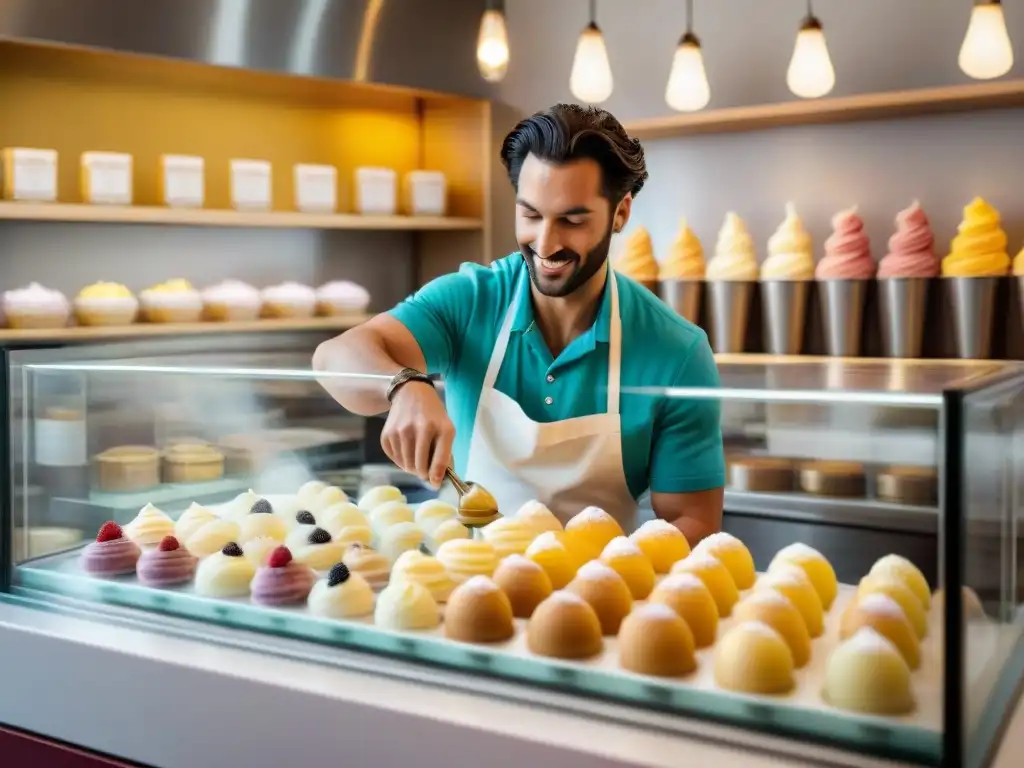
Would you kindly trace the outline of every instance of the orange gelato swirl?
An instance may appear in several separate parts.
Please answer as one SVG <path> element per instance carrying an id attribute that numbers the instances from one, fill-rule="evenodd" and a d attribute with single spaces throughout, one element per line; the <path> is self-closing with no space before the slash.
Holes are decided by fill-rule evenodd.
<path id="1" fill-rule="evenodd" d="M 659 278 L 663 280 L 698 280 L 703 279 L 705 272 L 705 264 L 703 247 L 700 241 L 689 226 L 687 220 L 683 219 L 679 232 L 670 249 L 668 258 L 661 266 Z"/>
<path id="2" fill-rule="evenodd" d="M 963 219 L 958 227 L 958 233 L 951 242 L 950 253 L 942 260 L 942 276 L 947 277 L 994 277 L 1006 275 L 1010 267 L 1010 258 L 1007 252 L 1008 239 L 1001 225 L 1000 213 L 984 199 L 976 196 L 963 210 Z"/>
<path id="3" fill-rule="evenodd" d="M 639 282 L 652 282 L 657 281 L 659 272 L 658 264 L 654 256 L 653 245 L 650 234 L 646 228 L 638 227 L 628 237 L 621 252 L 615 261 L 614 267 L 617 272 Z"/>

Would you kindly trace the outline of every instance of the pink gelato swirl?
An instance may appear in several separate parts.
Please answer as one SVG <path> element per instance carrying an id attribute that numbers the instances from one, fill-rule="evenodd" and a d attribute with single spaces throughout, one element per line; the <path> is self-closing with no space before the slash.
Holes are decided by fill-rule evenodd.
<path id="1" fill-rule="evenodd" d="M 316 581 L 316 575 L 308 566 L 292 561 L 281 567 L 265 566 L 258 569 L 251 584 L 251 595 L 253 602 L 269 606 L 290 604 L 304 602 Z"/>
<path id="2" fill-rule="evenodd" d="M 871 256 L 869 239 L 864 230 L 864 224 L 855 207 L 838 213 L 832 218 L 833 233 L 825 242 L 825 255 L 817 266 L 815 275 L 818 280 L 865 280 L 874 277 L 876 266 Z"/>
<path id="3" fill-rule="evenodd" d="M 198 561 L 185 547 L 179 547 L 169 551 L 158 549 L 148 550 L 142 554 L 138 561 L 136 570 L 139 581 L 144 585 L 156 587 L 168 586 L 188 582 L 193 578 Z"/>
<path id="4" fill-rule="evenodd" d="M 96 575 L 105 576 L 114 576 L 135 573 L 136 565 L 141 553 L 140 548 L 132 541 L 123 537 L 104 541 L 95 541 L 86 546 L 81 555 L 81 565 L 86 572 Z"/>
<path id="5" fill-rule="evenodd" d="M 918 201 L 914 201 L 911 206 L 896 215 L 896 231 L 889 240 L 889 252 L 879 263 L 878 278 L 929 278 L 937 276 L 940 271 L 940 262 L 934 251 L 934 236 L 928 218 Z"/>

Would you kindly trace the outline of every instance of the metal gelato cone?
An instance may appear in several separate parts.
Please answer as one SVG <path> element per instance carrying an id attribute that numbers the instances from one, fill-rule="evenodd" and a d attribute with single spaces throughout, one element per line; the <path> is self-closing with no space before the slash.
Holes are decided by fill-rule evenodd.
<path id="1" fill-rule="evenodd" d="M 710 312 L 712 346 L 715 353 L 743 353 L 749 317 L 749 312 L 754 285 L 751 281 L 714 280 L 707 283 Z"/>
<path id="2" fill-rule="evenodd" d="M 990 354 L 994 314 L 994 302 L 999 278 L 993 277 L 943 277 L 953 311 L 957 356 L 962 359 L 987 359 Z"/>
<path id="3" fill-rule="evenodd" d="M 807 298 L 809 294 L 810 282 L 806 280 L 773 280 L 761 282 L 761 288 L 765 327 L 765 347 L 770 354 L 794 355 L 801 353 L 806 317 Z"/>
<path id="4" fill-rule="evenodd" d="M 703 284 L 703 280 L 662 280 L 659 285 L 659 293 L 662 300 L 680 316 L 693 323 L 697 323 L 699 315 Z"/>
<path id="5" fill-rule="evenodd" d="M 819 281 L 827 354 L 831 356 L 842 356 L 855 357 L 860 355 L 864 307 L 868 280 L 858 280 L 836 279 Z"/>
<path id="6" fill-rule="evenodd" d="M 920 358 L 922 351 L 924 324 L 930 278 L 887 278 L 878 280 L 880 315 L 884 355 L 893 358 Z"/>

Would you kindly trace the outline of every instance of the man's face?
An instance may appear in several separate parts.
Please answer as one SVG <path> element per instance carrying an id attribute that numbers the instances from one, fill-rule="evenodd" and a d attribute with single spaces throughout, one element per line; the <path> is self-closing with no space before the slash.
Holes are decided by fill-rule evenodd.
<path id="1" fill-rule="evenodd" d="M 584 284 L 600 270 L 607 260 L 612 233 L 621 229 L 628 218 L 631 201 L 629 195 L 619 204 L 613 214 L 610 203 L 602 194 L 601 166 L 591 160 L 577 160 L 558 165 L 544 161 L 531 154 L 524 161 L 519 177 L 516 212 L 516 237 L 533 283 L 541 294 L 554 297 L 567 296 Z"/>

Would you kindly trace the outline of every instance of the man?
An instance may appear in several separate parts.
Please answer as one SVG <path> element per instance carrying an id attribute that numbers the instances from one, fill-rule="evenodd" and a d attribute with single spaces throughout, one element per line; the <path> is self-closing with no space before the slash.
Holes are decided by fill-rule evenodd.
<path id="1" fill-rule="evenodd" d="M 611 513 L 628 533 L 636 526 L 637 498 L 649 489 L 654 512 L 680 529 L 692 544 L 721 527 L 724 468 L 718 401 L 628 392 L 638 387 L 718 387 L 718 375 L 705 332 L 673 313 L 645 288 L 609 269 L 610 238 L 627 224 L 633 200 L 647 179 L 643 149 L 610 113 L 563 103 L 520 122 L 505 139 L 500 154 L 517 195 L 515 217 L 519 251 L 488 266 L 465 264 L 459 272 L 438 278 L 390 311 L 319 346 L 313 360 L 315 370 L 377 375 L 377 379 L 324 378 L 323 384 L 343 407 L 365 416 L 389 411 L 381 440 L 384 451 L 400 467 L 438 486 L 453 455 L 460 476 L 489 490 L 507 515 L 532 498 L 545 503 L 563 522 L 589 504 Z M 444 402 L 426 373 L 444 376 Z"/>

